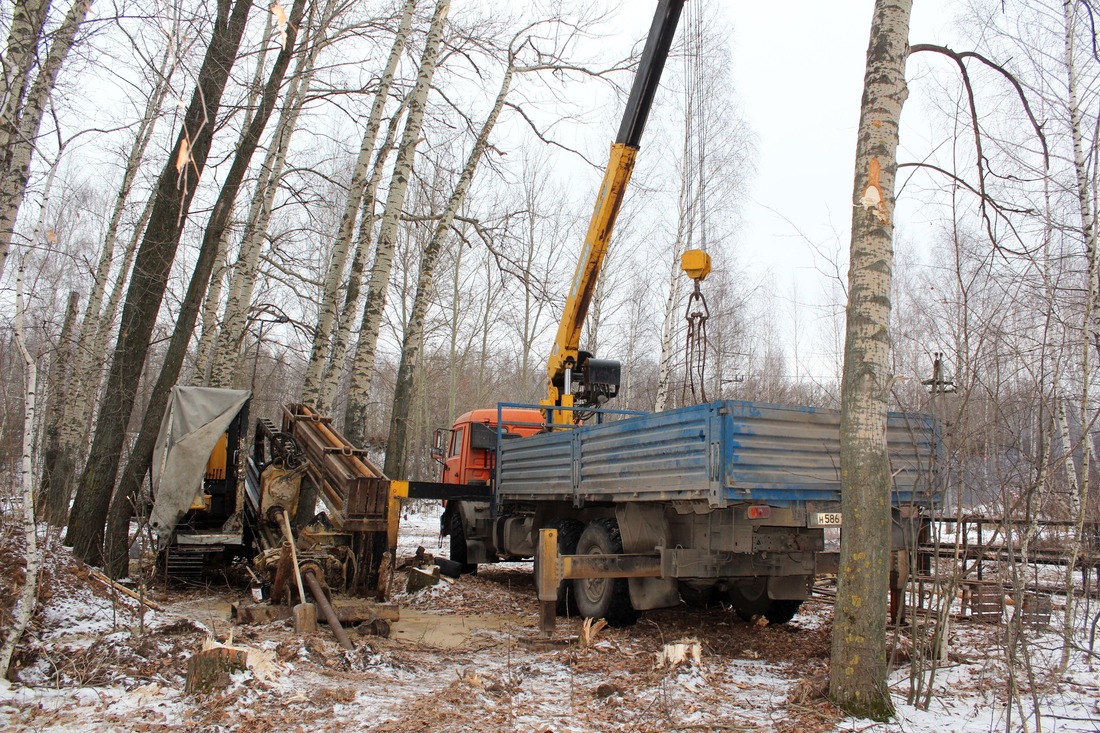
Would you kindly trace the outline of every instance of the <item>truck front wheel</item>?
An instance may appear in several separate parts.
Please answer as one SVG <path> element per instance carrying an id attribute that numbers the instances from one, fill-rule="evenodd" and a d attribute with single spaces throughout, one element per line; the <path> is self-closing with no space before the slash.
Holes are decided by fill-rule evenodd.
<path id="1" fill-rule="evenodd" d="M 466 539 L 465 528 L 461 510 L 457 508 L 452 514 L 450 520 L 450 559 L 461 565 L 461 574 L 477 574 L 477 565 L 468 563 L 468 548 Z"/>
<path id="2" fill-rule="evenodd" d="M 623 578 L 574 579 L 574 593 L 579 614 L 583 617 L 596 619 L 605 618 L 611 627 L 631 626 L 637 619 L 637 613 L 630 603 L 628 581 Z M 623 547 L 617 522 L 610 518 L 600 518 L 589 522 L 582 533 L 577 544 L 576 555 L 603 555 L 622 554 Z"/>

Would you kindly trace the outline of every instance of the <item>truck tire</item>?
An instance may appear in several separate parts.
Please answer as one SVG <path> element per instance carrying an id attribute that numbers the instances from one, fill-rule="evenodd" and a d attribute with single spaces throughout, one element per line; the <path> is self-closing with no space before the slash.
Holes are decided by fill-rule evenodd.
<path id="1" fill-rule="evenodd" d="M 766 578 L 759 578 L 752 580 L 745 580 L 731 586 L 727 593 L 729 601 L 740 618 L 747 622 L 751 621 L 757 616 L 766 615 L 773 602 L 767 595 L 767 585 Z"/>
<path id="2" fill-rule="evenodd" d="M 558 552 L 562 555 L 571 555 L 576 554 L 577 545 L 584 528 L 584 524 L 577 520 L 556 518 L 549 521 L 543 528 L 556 529 L 558 533 Z M 562 580 L 559 586 L 556 612 L 558 616 L 565 617 L 579 615 L 574 590 L 570 581 Z M 538 575 L 538 562 L 536 554 L 534 575 Z"/>
<path id="3" fill-rule="evenodd" d="M 468 553 L 464 524 L 461 511 L 457 509 L 451 514 L 449 535 L 450 541 L 450 559 L 461 566 L 461 574 L 477 574 L 477 564 L 467 563 Z"/>
<path id="4" fill-rule="evenodd" d="M 573 582 L 578 612 L 582 617 L 595 619 L 604 618 L 610 626 L 618 628 L 634 625 L 638 616 L 630 601 L 628 583 L 626 578 L 602 579 L 577 579 Z M 623 547 L 617 522 L 611 518 L 599 518 L 588 523 L 578 541 L 576 555 L 601 555 L 622 554 Z"/>
<path id="5" fill-rule="evenodd" d="M 700 587 L 681 580 L 678 584 L 678 588 L 681 598 L 685 604 L 693 608 L 705 609 L 719 603 L 719 595 L 717 587 L 713 584 Z"/>
<path id="6" fill-rule="evenodd" d="M 792 620 L 802 605 L 802 600 L 772 600 L 770 606 L 764 613 L 765 618 L 772 624 L 783 624 Z"/>

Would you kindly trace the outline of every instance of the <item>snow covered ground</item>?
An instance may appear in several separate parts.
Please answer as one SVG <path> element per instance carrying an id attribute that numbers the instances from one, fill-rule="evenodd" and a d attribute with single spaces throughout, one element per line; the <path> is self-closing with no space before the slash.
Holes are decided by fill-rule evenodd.
<path id="1" fill-rule="evenodd" d="M 403 614 L 389 638 L 352 634 L 357 649 L 348 653 L 335 644 L 326 628 L 303 639 L 286 622 L 237 627 L 228 619 L 227 606 L 246 592 L 222 587 L 174 593 L 161 612 L 138 613 L 137 603 L 107 591 L 55 544 L 48 555 L 49 577 L 41 611 L 18 657 L 17 682 L 0 686 L 0 730 L 100 731 L 191 730 L 519 731 L 876 731 L 921 732 L 1032 730 L 1100 731 L 1100 657 L 1087 651 L 1098 603 L 1082 608 L 1076 648 L 1066 673 L 1056 674 L 1061 651 L 1058 596 L 1050 629 L 1027 630 L 1023 641 L 1008 645 L 1007 626 L 952 622 L 946 658 L 935 672 L 927 710 L 906 702 L 912 681 L 910 633 L 898 635 L 898 662 L 890 680 L 897 721 L 887 724 L 844 718 L 817 694 L 826 680 L 832 608 L 825 599 L 811 599 L 792 623 L 779 626 L 748 625 L 727 609 L 673 609 L 647 613 L 632 629 L 602 629 L 588 646 L 579 642 L 580 621 L 563 619 L 552 643 L 540 638 L 529 564 L 505 563 L 416 594 L 396 593 Z M 236 674 L 226 689 L 198 697 L 183 694 L 185 664 L 209 635 L 263 652 L 271 666 Z M 438 507 L 422 506 L 403 515 L 400 555 L 412 555 L 419 546 L 440 555 Z M 664 643 L 685 639 L 699 641 L 702 660 L 672 668 L 657 664 Z M 915 647 L 928 648 L 921 634 Z"/>

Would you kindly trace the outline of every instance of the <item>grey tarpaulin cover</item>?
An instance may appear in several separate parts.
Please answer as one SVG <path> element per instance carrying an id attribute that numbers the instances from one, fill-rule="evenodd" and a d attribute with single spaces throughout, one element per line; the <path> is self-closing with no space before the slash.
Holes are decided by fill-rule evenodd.
<path id="1" fill-rule="evenodd" d="M 249 390 L 220 389 L 203 387 L 175 386 L 161 424 L 151 466 L 154 503 L 150 518 L 151 526 L 158 535 L 162 546 L 168 542 L 177 524 L 200 491 L 210 455 L 221 437 L 250 396 Z"/>

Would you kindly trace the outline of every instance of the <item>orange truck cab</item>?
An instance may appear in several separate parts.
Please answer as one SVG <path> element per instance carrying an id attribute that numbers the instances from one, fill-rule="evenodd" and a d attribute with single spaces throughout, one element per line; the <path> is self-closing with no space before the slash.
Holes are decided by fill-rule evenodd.
<path id="1" fill-rule="evenodd" d="M 442 465 L 442 482 L 453 484 L 488 484 L 492 478 L 493 460 L 498 434 L 498 410 L 494 408 L 484 408 L 470 411 L 460 416 L 450 430 L 442 429 L 436 431 L 433 455 Z M 504 426 L 504 438 L 532 435 L 543 431 L 544 419 L 540 410 L 520 408 L 501 408 L 500 413 Z"/>
<path id="2" fill-rule="evenodd" d="M 502 439 L 517 439 L 544 431 L 545 419 L 541 410 L 529 408 L 501 407 L 471 410 L 457 418 L 452 428 L 437 430 L 431 454 L 442 467 L 442 484 L 488 485 L 492 482 L 499 424 L 503 423 Z M 450 536 L 451 559 L 462 564 L 464 572 L 476 572 L 477 563 L 493 562 L 498 559 L 492 545 L 476 538 L 489 536 L 492 520 L 490 502 L 451 501 L 445 503 L 445 511 L 441 518 L 441 533 Z"/>

